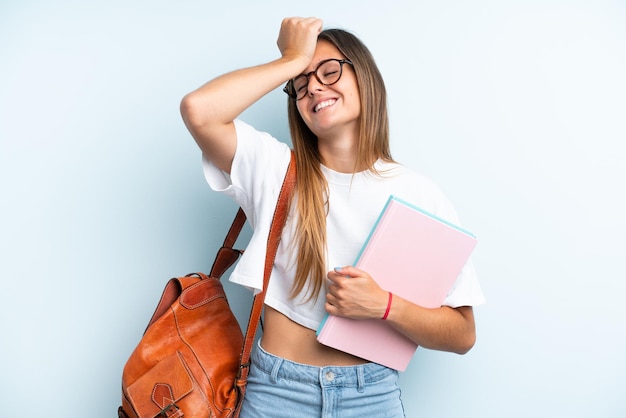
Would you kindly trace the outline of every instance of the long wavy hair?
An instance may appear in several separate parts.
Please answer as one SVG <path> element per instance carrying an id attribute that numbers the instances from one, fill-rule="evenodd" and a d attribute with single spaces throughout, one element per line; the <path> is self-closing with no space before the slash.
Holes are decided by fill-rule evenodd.
<path id="1" fill-rule="evenodd" d="M 289 100 L 288 109 L 288 117 L 293 146 L 296 158 L 297 178 L 297 209 L 298 219 L 296 229 L 297 244 L 296 273 L 290 296 L 294 297 L 306 289 L 307 293 L 307 300 L 316 299 L 326 282 L 327 267 L 326 256 L 326 218 L 328 211 L 328 185 L 320 167 L 322 162 L 318 147 L 318 139 L 304 122 L 293 100 Z M 348 59 L 352 62 L 357 81 L 361 106 L 360 111 L 358 153 L 355 164 L 354 171 L 359 167 L 367 167 L 374 172 L 374 163 L 379 159 L 392 162 L 389 144 L 389 129 L 386 90 L 383 79 L 372 55 L 366 46 L 354 35 L 342 29 L 326 29 L 319 34 L 318 41 L 323 40 L 331 43 Z"/>

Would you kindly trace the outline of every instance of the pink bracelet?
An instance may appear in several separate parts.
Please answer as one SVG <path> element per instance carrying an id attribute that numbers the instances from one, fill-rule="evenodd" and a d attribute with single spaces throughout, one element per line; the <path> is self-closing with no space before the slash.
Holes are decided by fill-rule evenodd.
<path id="1" fill-rule="evenodd" d="M 385 312 L 382 318 L 380 319 L 385 320 L 386 320 L 389 314 L 391 307 L 393 294 L 390 292 L 389 291 L 389 295 L 387 307 Z"/>

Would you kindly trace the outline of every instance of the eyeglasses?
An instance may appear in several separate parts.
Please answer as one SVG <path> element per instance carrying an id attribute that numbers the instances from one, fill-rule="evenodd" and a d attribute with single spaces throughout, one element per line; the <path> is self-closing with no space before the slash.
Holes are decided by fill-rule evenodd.
<path id="1" fill-rule="evenodd" d="M 306 74 L 302 74 L 287 82 L 287 83 L 283 90 L 290 98 L 297 101 L 305 97 L 307 95 L 309 79 L 311 75 L 315 75 L 315 77 L 320 84 L 327 86 L 337 83 L 341 77 L 342 74 L 343 64 L 348 64 L 353 65 L 351 61 L 346 59 L 336 59 L 332 58 L 320 62 L 315 70 Z"/>

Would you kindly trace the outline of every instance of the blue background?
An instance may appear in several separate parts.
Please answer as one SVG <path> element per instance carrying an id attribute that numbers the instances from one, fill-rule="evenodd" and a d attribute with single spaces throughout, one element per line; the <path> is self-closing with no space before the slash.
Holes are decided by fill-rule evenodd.
<path id="1" fill-rule="evenodd" d="M 434 179 L 454 202 L 465 226 L 477 234 L 480 241 L 474 259 L 488 303 L 476 309 L 479 342 L 465 357 L 420 349 L 401 380 L 408 417 L 626 417 L 626 316 L 624 308 L 626 245 L 623 145 L 626 135 L 626 5 L 620 1 L 450 1 L 277 1 L 140 1 L 4 0 L 0 6 L 0 272 L 3 313 L 0 317 L 0 405 L 16 407 L 24 417 L 116 417 L 123 365 L 142 334 L 168 278 L 198 270 L 207 271 L 236 208 L 228 199 L 211 192 L 202 177 L 199 151 L 180 120 L 178 107 L 182 95 L 223 72 L 277 58 L 276 38 L 281 19 L 286 15 L 319 16 L 330 26 L 349 28 L 362 38 L 374 54 L 388 85 L 394 158 Z M 286 98 L 278 89 L 242 115 L 246 121 L 287 141 Z M 228 291 L 239 316 L 245 321 L 249 304 L 247 291 L 228 285 Z"/>

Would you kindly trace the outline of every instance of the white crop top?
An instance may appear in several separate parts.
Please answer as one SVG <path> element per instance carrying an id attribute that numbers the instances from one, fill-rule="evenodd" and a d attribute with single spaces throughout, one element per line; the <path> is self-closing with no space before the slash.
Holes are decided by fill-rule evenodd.
<path id="1" fill-rule="evenodd" d="M 390 195 L 395 195 L 453 223 L 460 224 L 455 212 L 449 201 L 432 182 L 399 164 L 377 161 L 376 168 L 381 175 L 377 175 L 368 171 L 354 174 L 339 173 L 322 166 L 329 188 L 329 213 L 327 219 L 327 271 L 335 267 L 353 265 L 361 247 Z M 232 197 L 244 210 L 253 230 L 253 234 L 244 254 L 232 272 L 230 280 L 259 292 L 262 284 L 267 238 L 273 213 L 290 158 L 290 150 L 287 145 L 239 120 L 235 120 L 237 145 L 230 175 L 220 170 L 207 160 L 203 158 L 203 167 L 206 179 L 211 188 Z M 293 237 L 295 216 L 292 209 L 282 235 L 270 281 L 265 303 L 301 325 L 316 330 L 324 316 L 325 292 L 323 288 L 317 299 L 306 302 L 306 292 L 293 299 L 289 297 L 295 270 L 293 256 L 296 252 Z M 484 303 L 484 297 L 470 260 L 466 265 L 443 304 L 451 307 L 474 306 Z"/>

